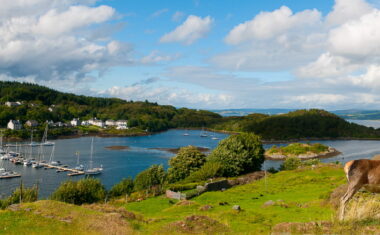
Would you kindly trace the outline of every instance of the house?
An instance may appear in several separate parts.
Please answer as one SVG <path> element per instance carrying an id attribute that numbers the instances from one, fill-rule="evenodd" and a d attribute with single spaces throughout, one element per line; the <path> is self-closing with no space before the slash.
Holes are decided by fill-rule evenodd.
<path id="1" fill-rule="evenodd" d="M 106 120 L 105 125 L 108 126 L 117 126 L 116 121 L 112 120 Z"/>
<path id="2" fill-rule="evenodd" d="M 50 120 L 46 120 L 47 125 L 50 126 L 54 126 L 54 122 L 52 120 L 48 121 Z"/>
<path id="3" fill-rule="evenodd" d="M 93 125 L 103 128 L 105 127 L 105 122 L 104 122 L 101 120 L 95 120 L 92 125 Z"/>
<path id="4" fill-rule="evenodd" d="M 7 101 L 5 104 L 6 106 L 11 107 L 15 107 L 21 105 L 21 102 L 17 101 L 18 102 L 11 102 Z"/>
<path id="5" fill-rule="evenodd" d="M 18 120 L 10 120 L 7 125 L 7 128 L 13 130 L 18 130 L 22 129 L 22 125 L 20 121 Z"/>
<path id="6" fill-rule="evenodd" d="M 37 127 L 38 126 L 38 122 L 34 120 L 28 120 L 26 123 L 27 126 L 32 127 Z"/>
<path id="7" fill-rule="evenodd" d="M 80 126 L 81 124 L 80 120 L 78 119 L 80 118 L 75 118 L 70 122 L 72 126 Z"/>
<path id="8" fill-rule="evenodd" d="M 117 122 L 116 120 L 117 129 L 128 129 L 128 125 L 127 127 L 128 121 L 126 120 L 118 120 Z"/>
<path id="9" fill-rule="evenodd" d="M 90 124 L 88 120 L 85 120 L 81 122 L 81 125 L 84 126 L 89 126 Z"/>

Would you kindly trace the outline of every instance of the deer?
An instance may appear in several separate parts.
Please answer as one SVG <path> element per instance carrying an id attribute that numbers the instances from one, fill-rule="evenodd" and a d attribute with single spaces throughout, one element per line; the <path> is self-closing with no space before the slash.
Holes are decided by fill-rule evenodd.
<path id="1" fill-rule="evenodd" d="M 342 220 L 344 219 L 345 208 L 348 202 L 354 195 L 354 194 L 364 186 L 368 188 L 370 191 L 374 191 L 376 188 L 380 186 L 380 160 L 360 159 L 358 160 L 353 160 L 346 163 L 344 167 L 344 171 L 348 181 L 348 187 L 346 192 L 341 199 L 340 204 L 340 208 L 339 219 Z"/>

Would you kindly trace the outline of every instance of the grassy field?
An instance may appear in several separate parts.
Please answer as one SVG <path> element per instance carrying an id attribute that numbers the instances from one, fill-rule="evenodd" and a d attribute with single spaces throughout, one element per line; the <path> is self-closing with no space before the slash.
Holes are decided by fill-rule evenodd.
<path id="1" fill-rule="evenodd" d="M 23 234 L 52 234 L 52 230 L 56 234 L 83 234 L 87 233 L 110 234 L 135 233 L 140 234 L 161 234 L 187 232 L 260 234 L 268 234 L 276 224 L 287 222 L 332 221 L 335 217 L 335 211 L 327 201 L 331 192 L 340 185 L 346 183 L 342 168 L 338 164 L 313 168 L 308 168 L 291 171 L 284 171 L 271 175 L 264 179 L 245 185 L 237 186 L 223 192 L 208 192 L 189 201 L 180 202 L 168 199 L 162 196 L 148 199 L 140 202 L 124 203 L 120 201 L 110 204 L 83 206 L 75 206 L 59 202 L 47 201 L 40 201 L 9 209 L 0 212 L 0 233 Z M 240 205 L 241 211 L 232 210 L 233 205 Z"/>

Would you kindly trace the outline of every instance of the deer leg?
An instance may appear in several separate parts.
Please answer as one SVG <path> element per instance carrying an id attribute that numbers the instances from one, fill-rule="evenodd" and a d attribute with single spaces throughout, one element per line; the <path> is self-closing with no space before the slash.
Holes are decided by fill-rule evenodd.
<path id="1" fill-rule="evenodd" d="M 352 197 L 361 187 L 362 185 L 358 182 L 357 182 L 354 184 L 350 183 L 346 193 L 344 195 L 341 199 L 340 208 L 340 212 L 339 219 L 342 220 L 344 219 L 345 208 L 347 203 Z"/>

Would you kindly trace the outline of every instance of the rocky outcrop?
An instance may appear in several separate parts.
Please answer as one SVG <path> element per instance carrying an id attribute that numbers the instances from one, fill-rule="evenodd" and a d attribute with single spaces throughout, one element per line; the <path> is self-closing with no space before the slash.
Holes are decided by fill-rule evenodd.
<path id="1" fill-rule="evenodd" d="M 305 154 L 301 154 L 297 156 L 294 156 L 302 160 L 314 159 L 319 158 L 327 158 L 336 156 L 340 154 L 340 152 L 334 148 L 330 147 L 329 147 L 327 151 L 319 153 L 314 153 L 310 152 Z M 265 157 L 266 159 L 273 160 L 284 160 L 291 156 L 287 156 L 282 154 L 273 153 L 275 154 L 267 154 L 266 152 Z"/>

